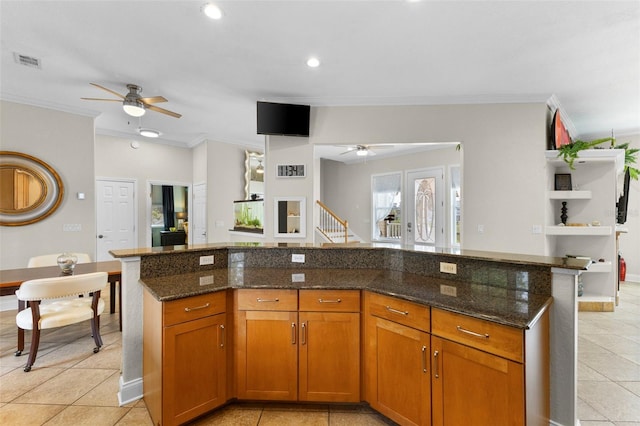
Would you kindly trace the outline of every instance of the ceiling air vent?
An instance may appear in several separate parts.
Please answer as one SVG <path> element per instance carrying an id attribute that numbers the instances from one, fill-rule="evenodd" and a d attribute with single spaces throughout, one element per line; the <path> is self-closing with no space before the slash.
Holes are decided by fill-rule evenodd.
<path id="1" fill-rule="evenodd" d="M 26 66 L 34 68 L 41 69 L 41 63 L 40 59 L 30 56 L 20 54 L 16 52 L 14 52 L 14 59 L 16 63 Z"/>

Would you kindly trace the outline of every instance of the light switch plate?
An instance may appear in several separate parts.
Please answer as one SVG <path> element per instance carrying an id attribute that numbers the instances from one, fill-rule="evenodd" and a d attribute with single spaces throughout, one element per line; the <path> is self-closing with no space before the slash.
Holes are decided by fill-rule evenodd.
<path id="1" fill-rule="evenodd" d="M 213 265 L 214 263 L 214 255 L 210 255 L 208 256 L 200 256 L 199 263 L 201 265 Z"/>
<path id="2" fill-rule="evenodd" d="M 292 260 L 290 260 L 294 263 L 304 263 L 305 261 L 305 254 L 292 254 Z"/>

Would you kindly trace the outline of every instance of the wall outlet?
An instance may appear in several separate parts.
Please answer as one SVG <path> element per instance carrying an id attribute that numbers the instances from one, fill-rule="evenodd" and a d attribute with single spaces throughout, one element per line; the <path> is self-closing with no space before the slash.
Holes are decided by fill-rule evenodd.
<path id="1" fill-rule="evenodd" d="M 532 228 L 532 234 L 542 234 L 542 225 L 533 225 Z"/>
<path id="2" fill-rule="evenodd" d="M 199 265 L 213 265 L 214 263 L 214 255 L 209 255 L 211 256 L 200 256 L 199 263 Z"/>
<path id="3" fill-rule="evenodd" d="M 457 274 L 457 265 L 454 263 L 452 263 L 440 262 L 440 272 L 444 273 L 453 274 Z"/>
<path id="4" fill-rule="evenodd" d="M 305 254 L 292 254 L 292 259 L 290 260 L 294 263 L 304 263 L 305 261 Z"/>
<path id="5" fill-rule="evenodd" d="M 305 274 L 303 273 L 295 273 L 293 274 L 292 275 L 292 282 L 304 282 L 305 280 Z"/>
<path id="6" fill-rule="evenodd" d="M 484 225 L 481 225 L 481 224 L 477 226 L 477 231 L 479 234 L 483 234 L 484 232 Z"/>
<path id="7" fill-rule="evenodd" d="M 209 285 L 215 284 L 214 283 L 214 276 L 212 275 L 208 275 L 199 278 L 199 282 L 200 286 Z"/>
<path id="8" fill-rule="evenodd" d="M 81 224 L 63 224 L 63 232 L 79 232 L 83 229 L 82 228 Z"/>

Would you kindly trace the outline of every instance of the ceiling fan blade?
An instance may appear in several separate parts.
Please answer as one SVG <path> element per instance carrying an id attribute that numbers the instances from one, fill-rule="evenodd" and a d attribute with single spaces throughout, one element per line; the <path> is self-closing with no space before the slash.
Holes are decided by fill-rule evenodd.
<path id="1" fill-rule="evenodd" d="M 374 145 L 365 145 L 365 146 L 368 150 L 381 149 L 390 149 L 395 147 L 395 145 L 389 144 L 376 144 Z"/>
<path id="2" fill-rule="evenodd" d="M 355 147 L 351 147 L 349 148 L 345 151 L 339 154 L 342 155 L 347 154 L 351 152 L 353 152 L 357 149 Z"/>
<path id="3" fill-rule="evenodd" d="M 179 118 L 183 115 L 164 109 L 153 105 L 149 105 L 145 104 L 146 108 L 151 110 L 154 111 L 162 113 L 176 118 Z"/>
<path id="4" fill-rule="evenodd" d="M 122 99 L 126 99 L 124 98 L 126 97 L 112 90 L 102 86 L 95 83 L 89 83 L 92 85 L 96 87 L 106 91 Z"/>
<path id="5" fill-rule="evenodd" d="M 167 99 L 161 96 L 157 96 L 153 97 L 148 97 L 140 98 L 139 100 L 146 104 L 150 104 L 157 103 L 167 102 Z"/>
<path id="6" fill-rule="evenodd" d="M 82 100 L 86 100 L 101 101 L 119 102 L 121 103 L 123 101 L 118 99 L 113 99 L 95 98 L 84 98 L 83 96 Z"/>

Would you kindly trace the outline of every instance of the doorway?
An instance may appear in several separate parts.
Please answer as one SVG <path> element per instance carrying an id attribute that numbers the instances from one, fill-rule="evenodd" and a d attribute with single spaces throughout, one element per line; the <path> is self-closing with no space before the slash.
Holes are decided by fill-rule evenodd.
<path id="1" fill-rule="evenodd" d="M 185 245 L 188 241 L 189 199 L 189 195 L 191 191 L 191 186 L 187 184 L 172 182 L 149 182 L 148 214 L 147 239 L 148 246 L 154 247 L 166 245 Z"/>
<path id="2" fill-rule="evenodd" d="M 118 180 L 96 179 L 96 229 L 97 233 L 96 244 L 96 261 L 103 261 L 114 260 L 109 253 L 110 250 L 137 248 L 136 212 L 135 181 Z"/>
<path id="3" fill-rule="evenodd" d="M 444 207 L 445 197 L 443 184 L 444 176 L 443 168 L 432 168 L 407 172 L 406 186 L 406 203 L 407 209 L 406 244 L 413 245 L 444 246 Z"/>

